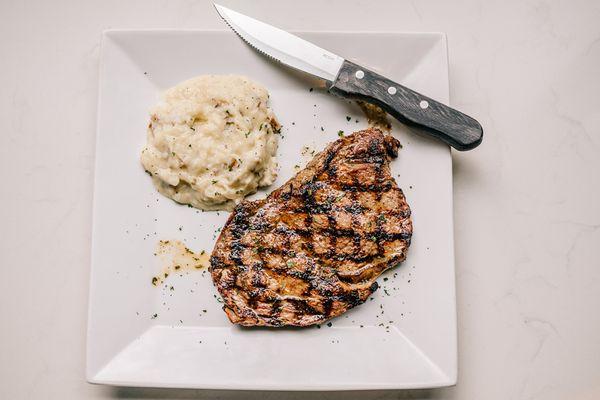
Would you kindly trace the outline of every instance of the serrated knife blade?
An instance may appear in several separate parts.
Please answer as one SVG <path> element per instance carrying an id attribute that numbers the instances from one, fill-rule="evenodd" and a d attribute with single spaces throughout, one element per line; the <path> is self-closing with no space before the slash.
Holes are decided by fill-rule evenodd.
<path id="1" fill-rule="evenodd" d="M 255 49 L 278 61 L 298 70 L 314 75 L 330 82 L 334 81 L 344 61 L 343 58 L 285 31 L 214 3 L 217 11 L 234 32 Z"/>

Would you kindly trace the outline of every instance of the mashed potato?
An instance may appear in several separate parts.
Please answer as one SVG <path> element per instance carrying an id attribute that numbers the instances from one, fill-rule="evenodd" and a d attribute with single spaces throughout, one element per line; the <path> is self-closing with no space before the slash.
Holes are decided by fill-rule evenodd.
<path id="1" fill-rule="evenodd" d="M 277 137 L 280 127 L 267 104 L 269 96 L 266 89 L 244 77 L 207 75 L 191 79 L 181 83 L 165 92 L 160 103 L 152 110 L 147 133 L 147 144 L 141 155 L 142 165 L 151 176 L 158 191 L 177 202 L 208 210 L 231 209 L 247 195 L 255 192 L 257 188 L 270 185 L 276 178 L 276 161 Z"/>

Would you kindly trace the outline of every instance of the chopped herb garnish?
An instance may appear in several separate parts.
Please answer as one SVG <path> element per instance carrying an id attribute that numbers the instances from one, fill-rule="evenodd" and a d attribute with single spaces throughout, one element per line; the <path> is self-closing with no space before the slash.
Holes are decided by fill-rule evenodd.
<path id="1" fill-rule="evenodd" d="M 344 136 L 344 132 L 343 130 L 339 130 L 337 134 L 338 134 L 339 137 L 343 137 Z"/>
<path id="2" fill-rule="evenodd" d="M 217 182 L 217 180 L 212 180 L 212 184 L 216 184 Z"/>
<path id="3" fill-rule="evenodd" d="M 349 121 L 352 119 L 350 116 L 346 116 L 346 120 Z"/>
<path id="4" fill-rule="evenodd" d="M 312 86 L 309 90 L 309 92 L 312 92 L 313 90 Z"/>
<path id="5" fill-rule="evenodd" d="M 328 327 L 332 327 L 332 323 L 330 322 L 328 322 L 327 325 Z"/>

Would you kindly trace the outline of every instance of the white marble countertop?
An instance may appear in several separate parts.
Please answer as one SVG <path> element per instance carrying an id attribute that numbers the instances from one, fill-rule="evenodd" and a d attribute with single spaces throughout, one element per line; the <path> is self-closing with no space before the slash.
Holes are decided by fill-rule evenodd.
<path id="1" fill-rule="evenodd" d="M 454 388 L 403 392 L 367 392 L 318 394 L 231 392 L 111 388 L 87 384 L 84 377 L 86 320 L 90 249 L 90 232 L 99 46 L 101 31 L 108 28 L 224 28 L 209 2 L 197 0 L 151 1 L 0 1 L 0 174 L 1 186 L 0 249 L 3 287 L 0 291 L 0 399 L 211 398 L 258 399 L 303 399 L 307 398 L 356 399 L 436 398 L 445 399 L 600 399 L 600 113 L 600 4 L 596 1 L 382 1 L 352 0 L 253 2 L 224 0 L 224 4 L 277 23 L 288 30 L 444 31 L 448 35 L 452 105 L 478 118 L 487 132 L 483 144 L 474 152 L 454 153 L 456 259 L 459 327 L 459 382 Z"/>

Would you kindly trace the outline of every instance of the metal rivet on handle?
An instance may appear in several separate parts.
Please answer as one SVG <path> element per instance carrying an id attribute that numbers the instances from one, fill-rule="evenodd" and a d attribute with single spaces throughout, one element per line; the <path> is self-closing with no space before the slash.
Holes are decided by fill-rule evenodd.
<path id="1" fill-rule="evenodd" d="M 429 105 L 429 104 L 426 100 L 422 100 L 419 104 L 419 106 L 423 109 L 427 109 Z"/>
<path id="2" fill-rule="evenodd" d="M 392 86 L 387 89 L 389 90 L 387 90 L 390 95 L 393 95 L 397 93 L 397 89 L 394 87 Z"/>
<path id="3" fill-rule="evenodd" d="M 361 79 L 364 78 L 364 74 L 365 75 L 363 71 L 362 70 L 358 70 L 355 74 L 355 75 L 357 79 Z"/>

